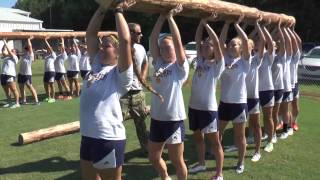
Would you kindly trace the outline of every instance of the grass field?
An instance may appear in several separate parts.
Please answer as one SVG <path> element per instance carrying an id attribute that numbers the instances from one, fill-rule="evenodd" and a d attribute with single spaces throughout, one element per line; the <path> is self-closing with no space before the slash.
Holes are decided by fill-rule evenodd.
<path id="1" fill-rule="evenodd" d="M 38 106 L 27 105 L 17 109 L 10 109 L 0 108 L 0 179 L 16 180 L 21 179 L 57 179 L 61 180 L 80 179 L 79 160 L 80 133 L 73 134 L 23 146 L 17 146 L 17 138 L 19 133 L 48 127 L 54 125 L 79 120 L 79 99 L 75 99 L 71 101 L 59 101 L 53 104 L 42 103 Z M 237 175 L 233 169 L 237 159 L 237 153 L 225 153 L 224 175 L 225 179 L 237 179 L 241 180 L 254 179 L 265 180 L 269 179 L 276 180 L 295 179 L 316 180 L 320 179 L 320 173 L 319 169 L 320 159 L 320 138 L 318 129 L 320 125 L 318 108 L 320 107 L 320 101 L 316 98 L 302 96 L 300 101 L 301 113 L 299 120 L 300 126 L 300 131 L 291 136 L 286 141 L 279 141 L 275 146 L 274 151 L 270 154 L 262 152 L 262 159 L 257 163 L 252 163 L 249 158 L 253 152 L 253 147 L 249 144 L 246 160 L 246 167 L 244 175 Z M 135 128 L 132 120 L 125 122 L 127 132 L 126 160 L 123 173 L 123 179 L 130 180 L 141 180 L 158 179 L 157 173 L 150 164 L 145 155 L 140 153 L 139 148 L 138 141 L 135 134 Z M 187 130 L 185 146 L 185 159 L 188 166 L 196 162 L 196 150 L 192 136 L 190 131 Z M 33 69 L 34 73 L 33 80 L 35 86 L 39 93 L 43 94 L 42 79 L 42 62 L 39 61 L 34 64 Z M 187 179 L 208 179 L 212 176 L 215 164 L 213 159 L 207 159 L 208 171 L 194 175 L 190 175 Z M 232 143 L 232 129 L 227 129 L 224 141 L 224 145 Z M 188 84 L 184 89 L 185 102 L 187 105 L 190 93 L 190 87 Z M 320 87 L 313 86 L 309 89 L 307 85 L 303 85 L 302 90 L 319 92 Z M 169 167 L 169 172 L 175 179 L 173 166 L 168 161 Z M 2 90 L 0 92 L 0 100 L 5 98 Z M 147 92 L 147 101 L 150 105 L 150 94 Z M 168 159 L 166 152 L 163 156 Z"/>

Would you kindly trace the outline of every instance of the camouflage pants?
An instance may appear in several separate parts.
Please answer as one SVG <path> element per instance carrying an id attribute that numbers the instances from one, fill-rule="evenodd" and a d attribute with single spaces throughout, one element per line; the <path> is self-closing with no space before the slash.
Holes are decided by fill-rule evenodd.
<path id="1" fill-rule="evenodd" d="M 147 116 L 146 106 L 145 99 L 145 95 L 143 91 L 142 91 L 135 93 L 131 93 L 131 91 L 130 91 L 120 99 L 121 109 L 122 107 L 122 112 L 124 120 L 130 119 L 130 117 L 133 119 L 135 124 L 137 136 L 142 150 L 147 151 L 148 136 L 149 136 L 146 126 L 145 120 Z"/>

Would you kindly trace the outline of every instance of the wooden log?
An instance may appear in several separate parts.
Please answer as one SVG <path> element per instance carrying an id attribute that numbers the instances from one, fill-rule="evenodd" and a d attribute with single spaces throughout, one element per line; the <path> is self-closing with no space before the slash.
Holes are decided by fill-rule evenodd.
<path id="1" fill-rule="evenodd" d="M 75 122 L 64 124 L 59 125 L 48 128 L 38 130 L 30 132 L 23 133 L 19 134 L 18 141 L 19 144 L 22 145 L 31 143 L 47 139 L 60 136 L 74 133 L 79 132 L 80 128 L 80 124 L 79 121 L 75 121 Z"/>
<path id="2" fill-rule="evenodd" d="M 130 3 L 135 3 L 129 10 L 138 12 L 153 13 L 159 13 L 166 12 L 171 9 L 175 7 L 179 4 L 182 4 L 184 10 L 178 16 L 196 17 L 198 18 L 208 16 L 214 12 L 218 14 L 221 20 L 237 20 L 240 15 L 244 14 L 245 16 L 244 21 L 250 22 L 254 22 L 258 17 L 260 13 L 263 17 L 263 21 L 266 22 L 270 18 L 272 23 L 277 23 L 280 17 L 283 22 L 293 22 L 292 18 L 286 15 L 282 15 L 273 13 L 269 13 L 265 14 L 267 12 L 259 11 L 258 9 L 237 4 L 218 0 L 124 0 Z M 95 0 L 103 6 L 110 3 L 111 0 Z M 114 1 L 111 7 L 115 6 Z"/>
<path id="3" fill-rule="evenodd" d="M 72 32 L 0 32 L 0 39 L 6 38 L 11 40 L 16 39 L 24 39 L 28 38 L 32 36 L 36 39 L 43 39 L 46 37 L 55 38 L 66 37 L 64 38 L 71 37 L 85 37 L 86 32 L 84 31 L 74 31 Z M 104 36 L 112 34 L 117 35 L 117 32 L 109 31 L 101 31 L 103 32 L 99 32 L 98 36 Z"/>

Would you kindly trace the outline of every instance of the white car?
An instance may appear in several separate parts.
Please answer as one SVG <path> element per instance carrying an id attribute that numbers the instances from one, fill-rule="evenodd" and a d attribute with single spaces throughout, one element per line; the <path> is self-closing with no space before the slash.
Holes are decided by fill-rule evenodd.
<path id="1" fill-rule="evenodd" d="M 187 43 L 184 47 L 186 52 L 186 56 L 189 63 L 190 64 L 194 61 L 197 56 L 196 46 L 196 42 L 191 42 Z"/>
<path id="2" fill-rule="evenodd" d="M 303 57 L 299 62 L 298 67 L 298 76 L 299 80 L 313 80 L 320 81 L 320 46 L 316 46 L 305 55 Z"/>

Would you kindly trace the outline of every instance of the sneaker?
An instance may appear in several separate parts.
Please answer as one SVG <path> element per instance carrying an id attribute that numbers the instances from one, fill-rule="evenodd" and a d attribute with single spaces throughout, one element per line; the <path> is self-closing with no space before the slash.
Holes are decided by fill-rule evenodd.
<path id="1" fill-rule="evenodd" d="M 283 140 L 288 138 L 288 133 L 287 132 L 283 132 L 280 136 L 280 140 L 281 138 Z"/>
<path id="2" fill-rule="evenodd" d="M 278 127 L 277 125 L 276 130 L 284 129 L 283 128 L 283 123 L 282 120 L 280 124 L 278 124 Z"/>
<path id="3" fill-rule="evenodd" d="M 298 131 L 299 128 L 297 123 L 295 122 L 293 122 L 292 125 L 292 127 L 294 131 Z"/>
<path id="4" fill-rule="evenodd" d="M 223 176 L 213 176 L 211 180 L 223 180 Z"/>
<path id="5" fill-rule="evenodd" d="M 244 171 L 244 166 L 242 163 L 241 165 L 237 165 L 236 170 L 237 175 L 238 174 L 242 174 Z"/>
<path id="6" fill-rule="evenodd" d="M 173 179 L 169 176 L 164 179 L 166 180 L 171 180 Z"/>
<path id="7" fill-rule="evenodd" d="M 20 105 L 27 105 L 27 102 L 25 101 L 20 101 L 20 103 L 19 101 Z"/>
<path id="8" fill-rule="evenodd" d="M 189 168 L 188 172 L 192 174 L 197 173 L 203 171 L 207 170 L 206 169 L 206 167 L 207 166 L 203 165 L 196 164 L 190 167 Z"/>
<path id="9" fill-rule="evenodd" d="M 56 100 L 52 98 L 51 97 L 48 101 L 48 103 L 55 103 Z"/>
<path id="10" fill-rule="evenodd" d="M 256 162 L 260 160 L 261 156 L 261 154 L 260 153 L 256 153 L 252 156 L 251 160 L 252 162 Z"/>
<path id="11" fill-rule="evenodd" d="M 31 105 L 37 106 L 40 105 L 40 102 L 35 102 Z"/>
<path id="12" fill-rule="evenodd" d="M 248 137 L 247 140 L 247 144 L 254 144 L 254 138 L 252 137 Z"/>
<path id="13" fill-rule="evenodd" d="M 19 108 L 20 106 L 20 104 L 14 104 L 9 107 L 12 109 Z"/>
<path id="14" fill-rule="evenodd" d="M 293 128 L 288 128 L 288 135 L 291 135 L 289 136 L 293 135 Z"/>
<path id="15" fill-rule="evenodd" d="M 10 107 L 10 103 L 7 103 L 5 104 L 1 107 L 6 108 Z"/>
<path id="16" fill-rule="evenodd" d="M 272 138 L 271 142 L 273 143 L 277 143 L 277 137 L 276 133 L 275 133 Z"/>
<path id="17" fill-rule="evenodd" d="M 264 134 L 261 139 L 263 141 L 267 139 L 268 139 L 268 135 L 266 134 Z"/>
<path id="18" fill-rule="evenodd" d="M 273 151 L 273 143 L 267 143 L 267 144 L 264 149 L 264 151 L 268 152 L 269 153 Z"/>
<path id="19" fill-rule="evenodd" d="M 233 152 L 238 150 L 238 148 L 234 145 L 230 145 L 232 146 L 226 146 L 225 151 L 226 152 Z"/>
<path id="20" fill-rule="evenodd" d="M 45 98 L 44 101 L 44 102 L 48 102 L 49 100 L 49 98 Z"/>

